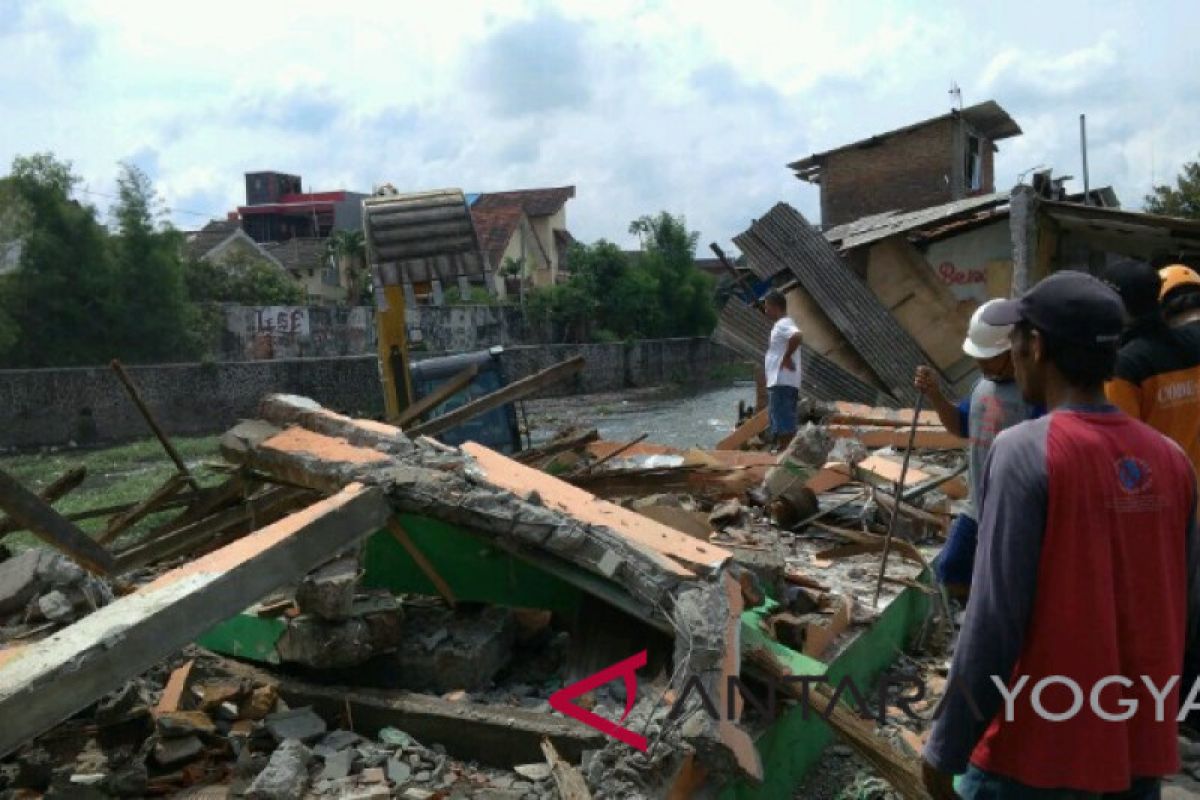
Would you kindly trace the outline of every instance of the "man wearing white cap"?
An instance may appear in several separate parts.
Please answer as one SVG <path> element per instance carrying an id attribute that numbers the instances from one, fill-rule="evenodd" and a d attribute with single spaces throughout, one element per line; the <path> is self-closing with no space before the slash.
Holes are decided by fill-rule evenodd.
<path id="1" fill-rule="evenodd" d="M 969 477 L 970 492 L 967 508 L 955 520 L 946 545 L 936 564 L 937 575 L 952 596 L 965 601 L 970 586 L 977 534 L 977 499 L 987 457 L 991 444 L 999 432 L 1018 423 L 1042 415 L 1042 409 L 1026 403 L 1014 378 L 1010 336 L 1013 325 L 988 325 L 982 318 L 986 308 L 1000 301 L 993 300 L 980 306 L 972 316 L 962 348 L 965 354 L 975 359 L 982 375 L 969 396 L 956 405 L 944 396 L 934 371 L 926 366 L 918 367 L 913 385 L 926 396 L 947 431 L 968 439 Z"/>

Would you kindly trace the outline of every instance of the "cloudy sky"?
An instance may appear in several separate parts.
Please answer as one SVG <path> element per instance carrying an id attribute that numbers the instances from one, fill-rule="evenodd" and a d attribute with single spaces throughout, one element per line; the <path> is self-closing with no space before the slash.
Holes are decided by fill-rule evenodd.
<path id="1" fill-rule="evenodd" d="M 1088 114 L 1092 183 L 1113 185 L 1126 207 L 1138 207 L 1152 180 L 1162 181 L 1200 153 L 1200 60 L 1192 38 L 1200 25 L 1200 4 L 1193 2 L 852 2 L 629 2 L 625 0 L 546 2 L 313 2 L 73 0 L 62 4 L 0 0 L 0 161 L 47 149 L 73 162 L 94 204 L 107 209 L 118 161 L 131 160 L 152 175 L 176 225 L 191 229 L 235 206 L 244 198 L 243 171 L 272 169 L 300 173 L 307 189 L 369 189 L 386 180 L 404 191 L 456 186 L 472 192 L 574 183 L 568 223 L 578 238 L 626 240 L 629 220 L 662 209 L 682 213 L 707 241 L 726 241 L 777 201 L 786 200 L 817 221 L 817 189 L 792 177 L 785 162 L 949 110 L 951 82 L 961 85 L 965 104 L 995 98 L 1020 123 L 1025 135 L 1001 144 L 996 185 L 1006 189 L 1033 166 L 1079 176 L 1078 114 Z"/>

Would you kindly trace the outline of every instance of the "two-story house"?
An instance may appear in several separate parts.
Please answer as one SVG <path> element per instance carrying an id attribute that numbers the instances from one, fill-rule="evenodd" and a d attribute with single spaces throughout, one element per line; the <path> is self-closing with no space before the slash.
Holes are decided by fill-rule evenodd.
<path id="1" fill-rule="evenodd" d="M 497 292 L 502 297 L 515 294 L 521 284 L 538 287 L 554 285 L 566 271 L 565 254 L 573 239 L 567 229 L 565 207 L 567 201 L 575 196 L 575 186 L 556 187 L 480 194 L 471 198 L 470 209 L 481 246 L 489 262 L 491 273 L 496 276 Z"/>
<path id="2" fill-rule="evenodd" d="M 911 211 L 994 192 L 994 155 L 999 141 L 1022 134 L 1019 126 L 997 102 L 987 101 L 797 160 L 788 165 L 800 179 L 820 186 L 821 226 L 827 229 L 871 215 L 889 211 Z"/>

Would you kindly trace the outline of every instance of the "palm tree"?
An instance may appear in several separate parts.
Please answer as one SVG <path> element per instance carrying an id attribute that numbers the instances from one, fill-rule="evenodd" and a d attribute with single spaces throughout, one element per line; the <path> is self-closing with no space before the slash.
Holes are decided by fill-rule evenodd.
<path id="1" fill-rule="evenodd" d="M 367 254 L 364 233 L 360 230 L 335 230 L 326 242 L 326 254 L 335 261 L 345 277 L 348 303 L 353 306 L 360 302 L 365 286 L 367 271 Z"/>

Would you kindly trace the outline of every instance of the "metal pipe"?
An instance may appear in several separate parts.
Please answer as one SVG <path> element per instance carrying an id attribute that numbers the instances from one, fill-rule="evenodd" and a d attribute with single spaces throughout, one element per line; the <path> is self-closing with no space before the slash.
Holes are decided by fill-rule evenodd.
<path id="1" fill-rule="evenodd" d="M 1086 115 L 1081 113 L 1079 118 L 1080 130 L 1080 142 L 1082 158 L 1082 169 L 1084 189 L 1084 205 L 1091 205 L 1090 198 L 1090 189 L 1088 163 L 1087 141 L 1086 128 Z"/>

